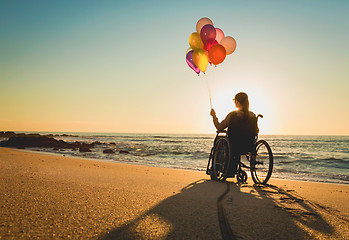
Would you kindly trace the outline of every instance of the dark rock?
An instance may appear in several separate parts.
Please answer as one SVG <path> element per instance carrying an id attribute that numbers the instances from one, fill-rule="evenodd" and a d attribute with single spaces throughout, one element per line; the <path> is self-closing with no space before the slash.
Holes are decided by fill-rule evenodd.
<path id="1" fill-rule="evenodd" d="M 82 145 L 84 146 L 79 147 L 79 152 L 91 152 L 90 148 L 88 146 Z"/>
<path id="2" fill-rule="evenodd" d="M 9 147 L 54 147 L 58 147 L 58 141 L 52 138 L 49 138 L 45 136 L 28 135 L 24 135 L 22 136 L 15 136 L 11 137 L 6 141 L 4 141 L 0 142 L 0 146 Z"/>
<path id="3" fill-rule="evenodd" d="M 53 150 L 58 151 L 60 149 L 56 148 L 53 148 Z"/>
<path id="4" fill-rule="evenodd" d="M 115 142 L 111 142 L 108 144 L 112 145 L 116 145 L 116 143 Z"/>
<path id="5" fill-rule="evenodd" d="M 1 132 L 0 133 L 0 138 L 9 138 L 16 135 L 16 134 L 17 133 L 8 131 L 4 132 L 3 131 Z"/>
<path id="6" fill-rule="evenodd" d="M 75 149 L 82 148 L 82 150 L 92 148 L 94 144 L 81 143 L 76 141 L 75 143 L 69 143 L 62 140 L 57 140 L 51 137 L 43 136 L 39 134 L 15 134 L 17 135 L 11 137 L 7 140 L 3 141 L 0 142 L 0 146 L 5 147 L 32 147 L 51 148 L 64 149 L 68 148 Z"/>
<path id="7" fill-rule="evenodd" d="M 111 154 L 116 153 L 111 149 L 106 149 L 102 151 L 104 152 L 102 153 Z"/>
<path id="8" fill-rule="evenodd" d="M 52 136 L 60 137 L 58 136 L 67 137 L 79 137 L 77 135 L 63 134 L 55 134 Z M 51 135 L 53 134 L 48 134 Z"/>
<path id="9" fill-rule="evenodd" d="M 126 154 L 128 154 L 130 152 L 125 150 L 120 150 L 119 153 Z"/>
<path id="10" fill-rule="evenodd" d="M 27 135 L 26 136 L 31 137 L 43 137 L 39 134 L 35 133 L 29 133 L 31 134 L 26 134 L 28 135 L 24 134 L 18 134 L 20 135 Z"/>
<path id="11" fill-rule="evenodd" d="M 102 143 L 98 141 L 96 141 L 91 144 L 97 145 L 101 145 Z"/>

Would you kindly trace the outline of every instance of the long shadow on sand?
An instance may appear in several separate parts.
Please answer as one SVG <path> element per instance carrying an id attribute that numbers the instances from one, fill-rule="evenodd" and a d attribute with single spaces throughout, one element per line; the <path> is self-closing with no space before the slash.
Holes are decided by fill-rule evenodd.
<path id="1" fill-rule="evenodd" d="M 324 219 L 318 206 L 298 196 L 291 190 L 285 190 L 279 187 L 270 185 L 265 186 L 261 185 L 253 185 L 237 183 L 230 183 L 231 190 L 226 197 L 223 205 L 229 222 L 236 239 L 311 239 L 315 237 L 321 235 L 322 237 L 334 234 L 334 228 Z"/>
<path id="2" fill-rule="evenodd" d="M 183 188 L 180 193 L 168 198 L 133 220 L 103 235 L 98 239 L 221 239 L 225 236 L 221 233 L 217 210 L 217 200 L 225 193 L 228 186 L 229 190 L 222 201 L 223 213 L 234 235 L 229 239 L 307 239 L 312 238 L 308 231 L 318 231 L 331 234 L 334 230 L 320 215 L 315 207 L 289 192 L 275 186 L 268 186 L 262 187 L 245 184 L 204 180 L 199 180 Z"/>
<path id="3" fill-rule="evenodd" d="M 221 235 L 218 222 L 216 209 L 217 199 L 226 189 L 226 185 L 219 182 L 203 180 L 198 180 L 183 188 L 180 193 L 173 196 L 163 201 L 151 209 L 132 221 L 124 225 L 113 230 L 107 234 L 99 238 L 101 239 L 221 239 Z"/>

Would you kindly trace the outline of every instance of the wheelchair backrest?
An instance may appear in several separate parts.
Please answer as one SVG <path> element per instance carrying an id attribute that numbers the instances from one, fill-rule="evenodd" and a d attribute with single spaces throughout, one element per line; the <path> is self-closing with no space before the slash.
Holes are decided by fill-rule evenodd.
<path id="1" fill-rule="evenodd" d="M 237 113 L 232 113 L 231 117 L 229 122 L 227 134 L 231 144 L 232 152 L 244 154 L 253 150 L 254 149 L 259 130 L 257 124 L 257 118 L 252 112 L 249 117 L 250 118 L 245 119 L 241 114 Z"/>

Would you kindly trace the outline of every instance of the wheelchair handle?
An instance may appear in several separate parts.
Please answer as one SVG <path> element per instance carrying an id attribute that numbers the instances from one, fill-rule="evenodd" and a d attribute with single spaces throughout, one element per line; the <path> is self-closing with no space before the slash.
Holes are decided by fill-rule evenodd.
<path id="1" fill-rule="evenodd" d="M 218 134 L 221 133 L 227 133 L 227 130 L 220 130 L 215 132 Z"/>

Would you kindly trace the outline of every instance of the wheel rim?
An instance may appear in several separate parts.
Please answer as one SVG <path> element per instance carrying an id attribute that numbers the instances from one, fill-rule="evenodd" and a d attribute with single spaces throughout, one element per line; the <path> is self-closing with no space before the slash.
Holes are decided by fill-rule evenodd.
<path id="1" fill-rule="evenodd" d="M 252 175 L 255 182 L 265 184 L 269 179 L 271 174 L 272 164 L 272 154 L 270 148 L 263 142 L 259 143 L 261 144 L 257 144 L 256 151 L 256 153 L 252 160 L 251 164 L 252 170 Z"/>

